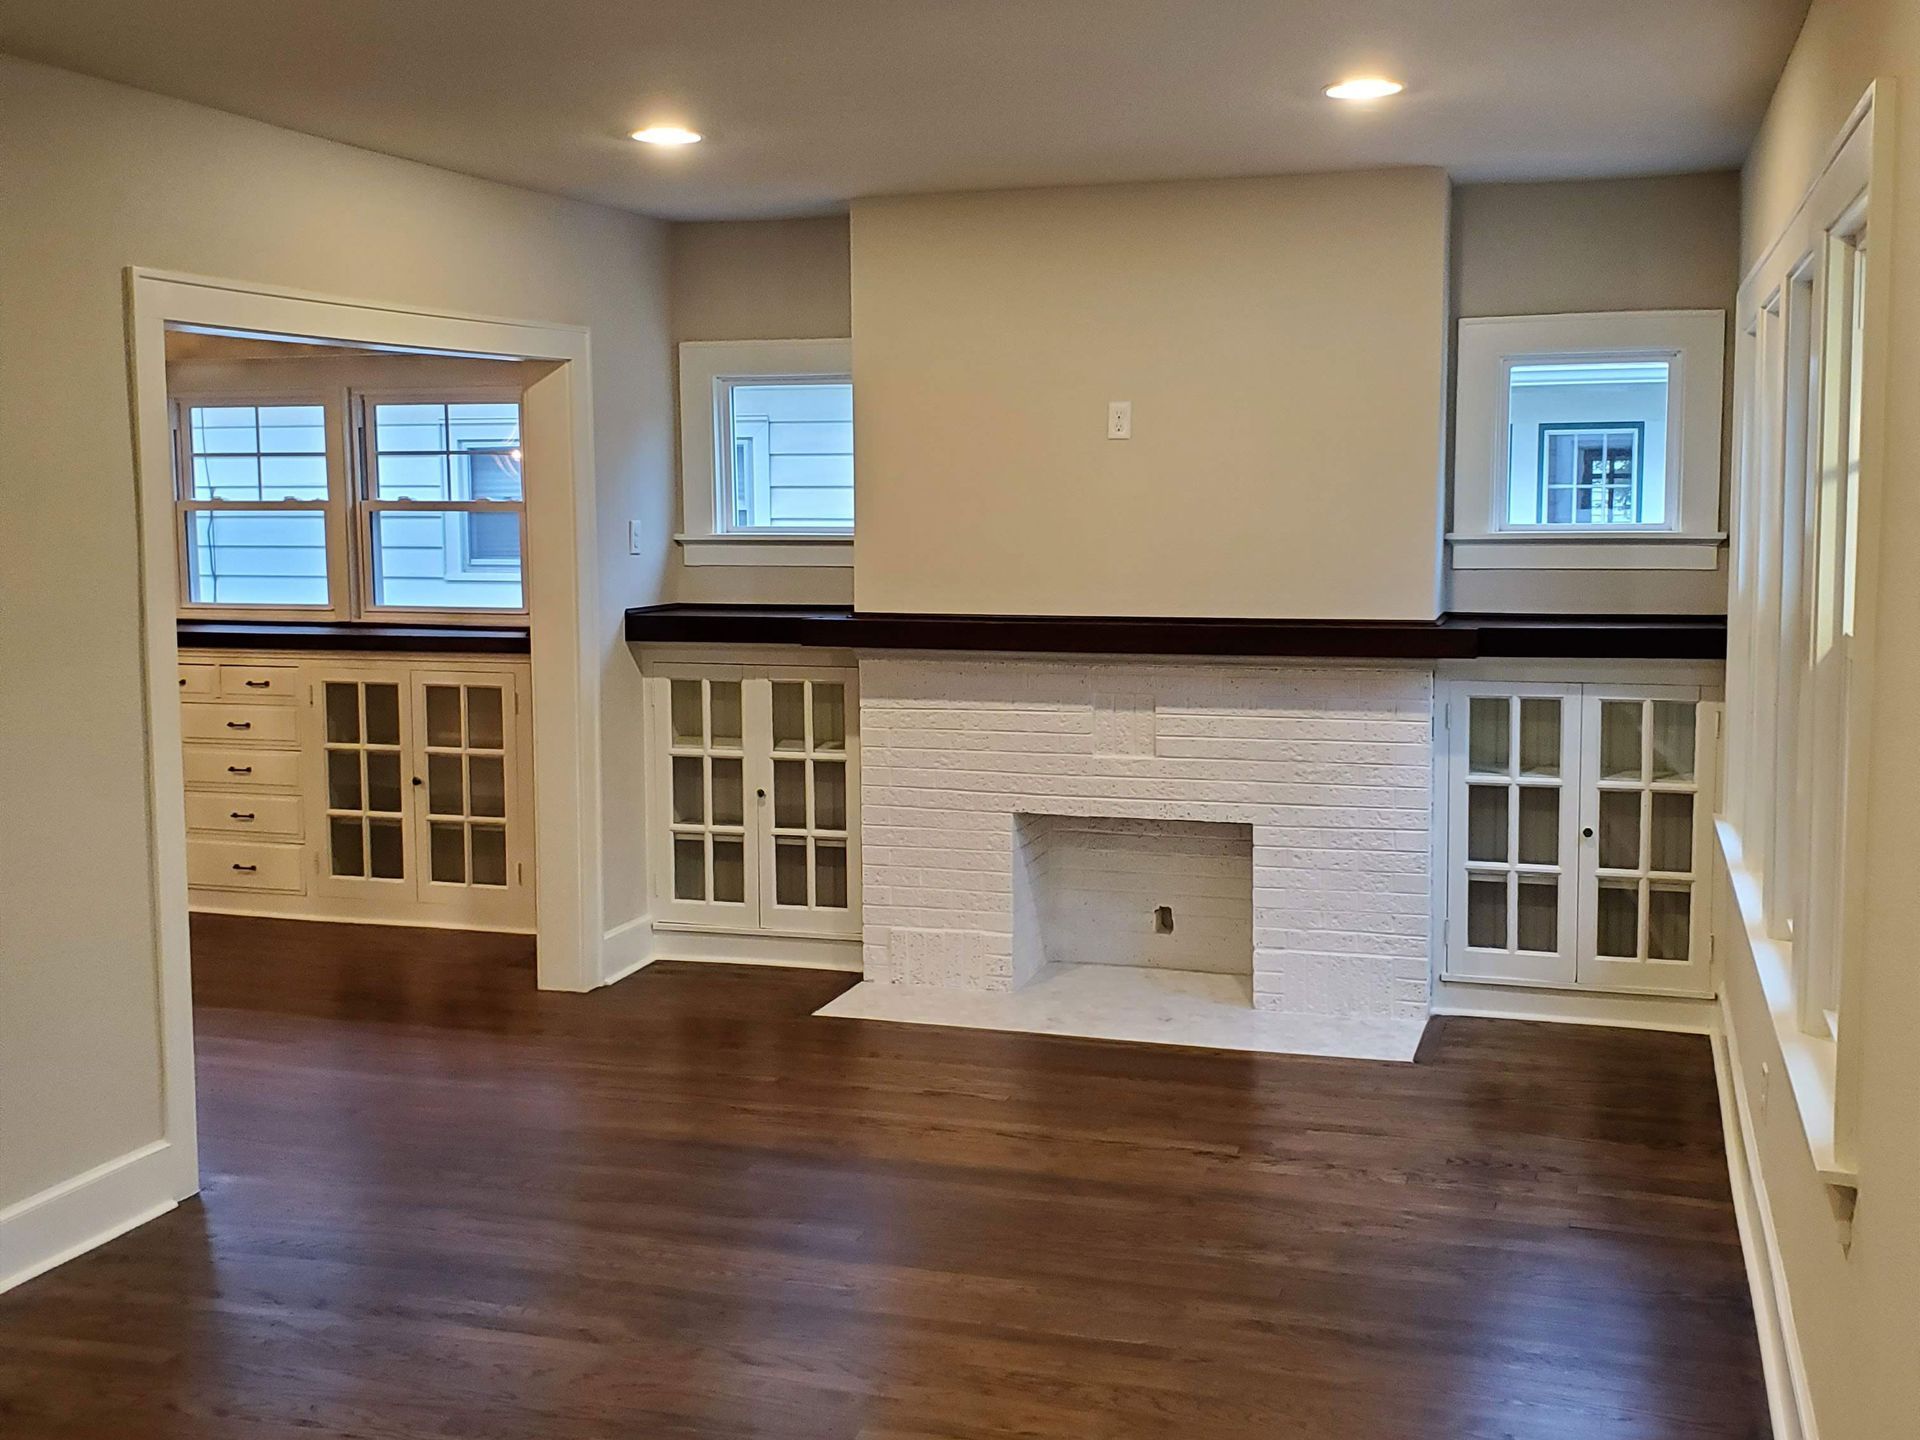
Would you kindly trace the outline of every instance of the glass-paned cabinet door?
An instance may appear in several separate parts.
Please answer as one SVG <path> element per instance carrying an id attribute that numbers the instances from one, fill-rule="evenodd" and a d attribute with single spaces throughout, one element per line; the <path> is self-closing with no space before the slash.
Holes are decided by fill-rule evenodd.
<path id="1" fill-rule="evenodd" d="M 1705 919 L 1700 882 L 1706 866 L 1720 708 L 1691 687 L 1639 687 L 1612 689 L 1589 685 L 1584 696 L 1583 797 L 1581 840 L 1587 876 L 1582 888 L 1577 968 L 1579 984 L 1607 989 L 1703 995 L 1709 989 Z"/>
<path id="2" fill-rule="evenodd" d="M 656 794 L 663 798 L 664 833 L 657 834 L 656 891 L 662 912 L 679 918 L 745 925 L 755 923 L 758 854 L 751 832 L 746 684 L 740 667 L 679 668 L 655 681 Z"/>
<path id="3" fill-rule="evenodd" d="M 370 887 L 393 893 L 404 889 L 410 899 L 414 882 L 414 852 L 406 815 L 407 712 L 408 688 L 403 677 L 343 674 L 325 676 L 317 682 L 322 768 L 319 782 L 325 813 L 318 864 L 322 892 L 366 894 Z"/>
<path id="4" fill-rule="evenodd" d="M 415 671 L 411 674 L 414 738 L 409 785 L 414 797 L 415 856 L 420 899 L 449 908 L 452 918 L 476 924 L 504 923 L 522 910 L 530 821 L 522 794 L 526 757 L 521 728 L 525 708 L 514 675 L 505 672 Z"/>
<path id="5" fill-rule="evenodd" d="M 1464 682 L 1453 685 L 1447 703 L 1449 821 L 1446 974 L 1459 978 L 1559 984 L 1574 983 L 1578 878 L 1579 687 L 1570 685 Z"/>
<path id="6" fill-rule="evenodd" d="M 652 836 L 649 848 L 656 914 L 689 925 L 849 936 L 859 930 L 857 672 L 849 669 L 657 663 L 649 668 Z"/>
<path id="7" fill-rule="evenodd" d="M 854 671 L 814 672 L 778 667 L 767 676 L 769 793 L 760 802 L 763 812 L 761 925 L 827 933 L 848 933 L 858 927 L 857 746 L 857 704 Z"/>

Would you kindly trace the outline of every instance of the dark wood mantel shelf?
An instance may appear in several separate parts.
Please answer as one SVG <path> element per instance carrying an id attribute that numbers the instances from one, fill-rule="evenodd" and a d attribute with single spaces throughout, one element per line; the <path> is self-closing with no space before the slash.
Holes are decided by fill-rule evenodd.
<path id="1" fill-rule="evenodd" d="M 177 624 L 177 641 L 182 648 L 483 655 L 528 654 L 530 637 L 526 628 L 293 622 L 235 622 L 183 620 Z"/>
<path id="2" fill-rule="evenodd" d="M 1724 660 L 1726 649 L 1726 621 L 1720 616 L 1633 617 L 1448 615 L 1431 622 L 911 614 L 855 612 L 851 607 L 667 604 L 628 609 L 624 636 L 632 643 L 795 645 L 853 650 L 909 650 L 1205 657 L 1448 660 L 1482 658 Z"/>

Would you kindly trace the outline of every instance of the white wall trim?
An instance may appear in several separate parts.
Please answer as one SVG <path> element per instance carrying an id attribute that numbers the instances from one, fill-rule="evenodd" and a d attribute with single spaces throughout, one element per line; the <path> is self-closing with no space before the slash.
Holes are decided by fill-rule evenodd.
<path id="1" fill-rule="evenodd" d="M 678 347 L 682 532 L 675 535 L 686 565 L 771 565 L 852 566 L 852 528 L 825 534 L 771 533 L 743 535 L 721 532 L 718 525 L 720 469 L 715 447 L 725 444 L 717 394 L 724 380 L 745 376 L 790 379 L 812 376 L 852 378 L 852 342 L 849 337 L 782 340 L 684 341 Z"/>
<path id="2" fill-rule="evenodd" d="M 1442 978 L 1435 979 L 1432 1009 L 1435 1015 L 1526 1020 L 1696 1034 L 1715 1034 L 1720 1021 L 1716 1002 L 1707 998 L 1613 993 L 1512 985 Z"/>
<path id="3" fill-rule="evenodd" d="M 819 936 L 801 937 L 669 928 L 663 925 L 655 928 L 653 959 L 664 960 L 823 970 L 860 974 L 864 962 L 860 939 Z"/>
<path id="4" fill-rule="evenodd" d="M 1726 313 L 1719 310 L 1673 309 L 1547 315 L 1462 317 L 1458 323 L 1451 529 L 1447 537 L 1454 569 L 1714 569 L 1723 535 L 1719 528 Z M 1672 367 L 1667 418 L 1665 514 L 1651 524 L 1614 528 L 1509 524 L 1509 366 L 1532 359 L 1648 359 L 1660 356 Z"/>
<path id="5" fill-rule="evenodd" d="M 434 313 L 129 266 L 126 272 L 130 390 L 139 522 L 149 844 L 160 1013 L 164 1154 L 175 1200 L 198 1190 L 183 779 L 177 673 L 177 557 L 164 330 L 174 321 L 269 335 L 313 337 L 406 349 L 559 362 L 522 397 L 528 468 L 542 475 L 528 497 L 527 573 L 534 714 L 535 832 L 540 869 L 538 981 L 544 989 L 587 990 L 601 983 L 603 922 L 600 754 L 600 684 L 589 334 L 583 327 Z"/>
<path id="6" fill-rule="evenodd" d="M 1717 569 L 1726 538 L 1717 534 L 1694 536 L 1638 534 L 1607 540 L 1511 533 L 1499 535 L 1448 535 L 1454 570 L 1687 570 L 1710 571 Z"/>
<path id="7" fill-rule="evenodd" d="M 1818 1440 L 1818 1428 L 1791 1305 L 1786 1272 L 1774 1227 L 1752 1121 L 1752 1112 L 1738 1059 L 1733 1019 L 1723 997 L 1720 1008 L 1720 1027 L 1713 1040 L 1716 1081 L 1719 1092 L 1731 1190 L 1749 1283 L 1774 1440 Z"/>
<path id="8" fill-rule="evenodd" d="M 176 1207 L 173 1181 L 177 1165 L 168 1141 L 163 1138 L 144 1145 L 0 1210 L 0 1292 L 5 1292 Z"/>
<path id="9" fill-rule="evenodd" d="M 647 967 L 657 958 L 652 922 L 646 915 L 625 922 L 605 932 L 601 944 L 602 985 L 612 985 Z"/>
<path id="10" fill-rule="evenodd" d="M 690 566 L 774 565 L 849 568 L 853 565 L 853 540 L 851 534 L 797 533 L 788 534 L 728 535 L 677 534 L 674 538 L 682 547 L 683 563 Z"/>

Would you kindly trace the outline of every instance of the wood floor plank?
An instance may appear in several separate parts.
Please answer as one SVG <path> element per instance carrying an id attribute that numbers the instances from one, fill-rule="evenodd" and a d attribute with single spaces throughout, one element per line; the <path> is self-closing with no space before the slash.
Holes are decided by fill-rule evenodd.
<path id="1" fill-rule="evenodd" d="M 1414 1066 L 1248 1055 L 812 1018 L 850 978 L 806 971 L 663 964 L 590 996 L 535 992 L 529 941 L 508 937 L 200 917 L 193 927 L 204 1193 L 181 1209 L 0 1299 L 0 1433 L 12 1440 L 278 1440 L 278 1436 L 871 1440 L 1146 1437 L 1284 1440 L 1759 1440 L 1767 1434 L 1757 1348 L 1730 1201 L 1709 1046 L 1699 1037 L 1462 1019 L 1435 1020 Z"/>

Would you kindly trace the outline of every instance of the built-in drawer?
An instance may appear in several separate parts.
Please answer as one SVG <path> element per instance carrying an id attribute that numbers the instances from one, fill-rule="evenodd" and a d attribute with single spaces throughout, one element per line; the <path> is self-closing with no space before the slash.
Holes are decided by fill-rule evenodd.
<path id="1" fill-rule="evenodd" d="M 217 665 L 184 663 L 179 665 L 179 693 L 184 697 L 209 697 L 215 695 L 217 688 Z"/>
<path id="2" fill-rule="evenodd" d="M 190 837 L 187 842 L 187 865 L 189 888 L 246 890 L 301 893 L 303 849 L 300 845 Z"/>
<path id="3" fill-rule="evenodd" d="M 218 694 L 222 699 L 253 700 L 273 700 L 290 704 L 296 697 L 299 672 L 297 667 L 222 663 L 218 667 Z"/>
<path id="4" fill-rule="evenodd" d="M 187 823 L 189 830 L 225 832 L 236 835 L 258 835 L 297 839 L 302 833 L 301 797 L 294 795 L 198 792 L 189 792 L 185 797 Z"/>
<path id="5" fill-rule="evenodd" d="M 234 743 L 290 745 L 295 741 L 297 710 L 291 707 L 256 706 L 211 702 L 182 704 L 182 734 L 186 740 L 214 740 Z"/>
<path id="6" fill-rule="evenodd" d="M 193 745 L 184 747 L 185 784 L 191 788 L 252 789 L 293 789 L 299 785 L 299 753 L 294 751 L 272 751 L 236 746 Z"/>

